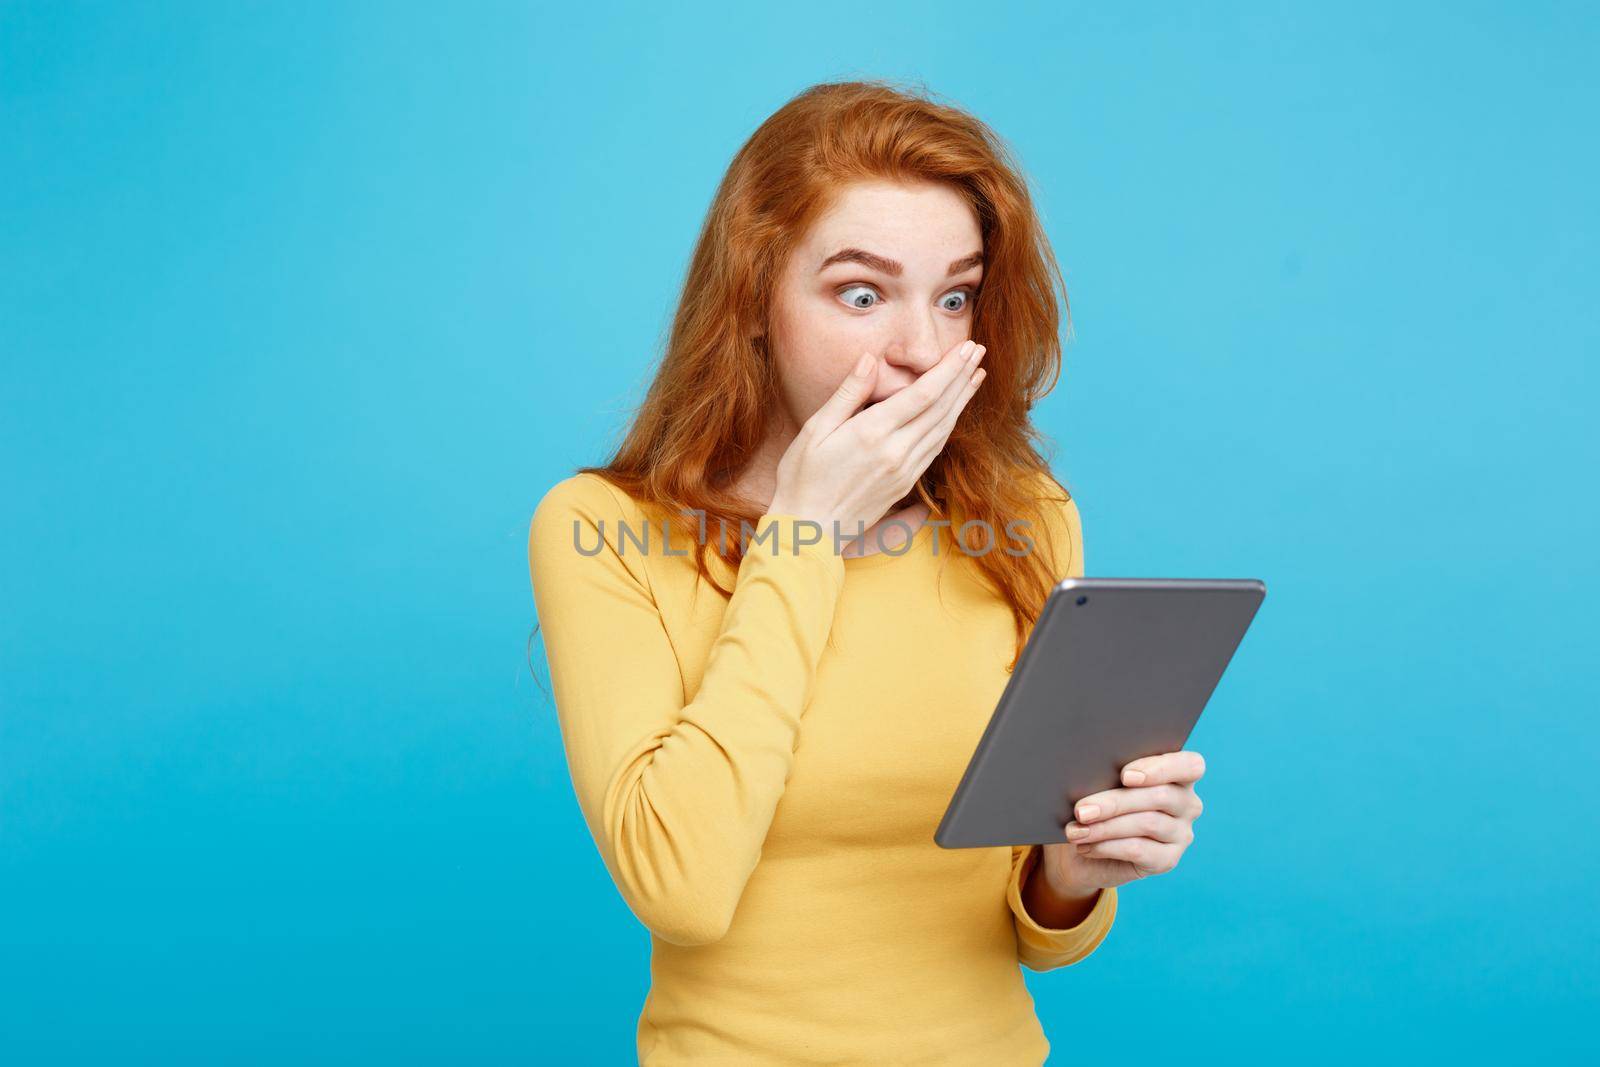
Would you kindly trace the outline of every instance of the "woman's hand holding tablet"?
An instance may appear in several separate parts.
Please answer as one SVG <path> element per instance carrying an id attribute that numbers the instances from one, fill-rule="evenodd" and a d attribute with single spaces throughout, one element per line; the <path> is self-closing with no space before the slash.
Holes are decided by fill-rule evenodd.
<path id="1" fill-rule="evenodd" d="M 1066 843 L 1043 845 L 1042 866 L 1052 889 L 1064 896 L 1082 895 L 1174 869 L 1194 837 L 1193 824 L 1204 808 L 1194 787 L 1205 771 L 1205 761 L 1199 752 L 1187 750 L 1143 757 L 1126 764 L 1121 771 L 1123 786 L 1093 793 L 1077 801 L 1074 820 L 1065 824 Z"/>
<path id="2" fill-rule="evenodd" d="M 1100 890 L 1173 869 L 1194 839 L 1194 823 L 1203 808 L 1194 786 L 1206 771 L 1205 759 L 1184 745 L 1265 596 L 1265 584 L 1256 579 L 1167 579 L 1067 578 L 1054 587 L 934 838 L 944 848 L 1039 844 L 1044 875 L 1042 911 L 1065 917 Z"/>

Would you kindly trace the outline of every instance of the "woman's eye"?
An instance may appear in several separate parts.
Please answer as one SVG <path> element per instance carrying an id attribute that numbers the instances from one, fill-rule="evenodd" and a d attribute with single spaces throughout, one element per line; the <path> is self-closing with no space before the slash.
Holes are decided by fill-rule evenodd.
<path id="1" fill-rule="evenodd" d="M 853 285 L 839 292 L 839 296 L 843 298 L 855 308 L 864 310 L 874 306 L 879 299 L 875 290 L 868 285 Z M 959 312 L 965 310 L 975 294 L 963 289 L 950 292 L 940 302 L 946 311 Z"/>
<path id="2" fill-rule="evenodd" d="M 855 285 L 842 290 L 839 295 L 844 298 L 854 307 L 862 309 L 870 308 L 874 304 L 862 302 L 863 294 L 874 297 L 876 293 L 872 288 L 864 285 Z M 856 296 L 848 296 L 852 293 L 856 293 Z"/>

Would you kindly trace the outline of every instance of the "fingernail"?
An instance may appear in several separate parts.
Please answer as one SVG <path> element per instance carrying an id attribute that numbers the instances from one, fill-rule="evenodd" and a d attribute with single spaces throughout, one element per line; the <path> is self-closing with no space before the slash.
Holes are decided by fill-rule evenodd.
<path id="1" fill-rule="evenodd" d="M 1089 849 L 1093 847 L 1091 844 L 1078 844 L 1076 847 L 1077 852 L 1081 855 L 1087 853 Z"/>
<path id="2" fill-rule="evenodd" d="M 963 343 L 962 350 L 962 358 L 967 361 L 970 362 L 974 354 L 975 348 L 975 343 L 969 340 Z"/>
<path id="3" fill-rule="evenodd" d="M 1125 773 L 1125 779 L 1128 784 L 1133 785 L 1139 785 L 1145 782 L 1146 778 L 1146 774 L 1142 771 L 1136 770 L 1130 770 Z"/>
<path id="4" fill-rule="evenodd" d="M 1083 822 L 1089 821 L 1097 817 L 1101 811 L 1098 805 L 1086 805 L 1078 809 L 1078 821 Z"/>
<path id="5" fill-rule="evenodd" d="M 1087 833 L 1087 829 L 1079 826 L 1072 826 L 1067 829 L 1066 836 L 1070 839 L 1075 839 L 1084 837 Z"/>
<path id="6" fill-rule="evenodd" d="M 981 361 L 981 360 L 986 352 L 986 346 L 978 345 L 974 351 L 973 356 L 973 362 Z"/>
<path id="7" fill-rule="evenodd" d="M 862 355 L 855 368 L 854 374 L 859 377 L 865 377 L 870 369 L 872 364 L 872 357 L 870 352 Z"/>

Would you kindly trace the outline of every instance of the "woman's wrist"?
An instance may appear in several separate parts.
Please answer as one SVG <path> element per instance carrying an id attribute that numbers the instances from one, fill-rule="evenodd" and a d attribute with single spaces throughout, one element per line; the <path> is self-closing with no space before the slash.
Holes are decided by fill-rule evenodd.
<path id="1" fill-rule="evenodd" d="M 1025 908 L 1040 926 L 1050 929 L 1068 929 L 1081 923 L 1093 909 L 1102 891 L 1099 887 L 1061 886 L 1051 879 L 1048 866 L 1041 861 L 1036 863 L 1022 888 L 1022 897 Z"/>
<path id="2" fill-rule="evenodd" d="M 767 508 L 765 514 L 789 516 L 815 523 L 826 532 L 828 524 L 822 520 L 817 518 L 806 509 L 798 505 L 792 504 L 780 498 L 775 497 Z"/>

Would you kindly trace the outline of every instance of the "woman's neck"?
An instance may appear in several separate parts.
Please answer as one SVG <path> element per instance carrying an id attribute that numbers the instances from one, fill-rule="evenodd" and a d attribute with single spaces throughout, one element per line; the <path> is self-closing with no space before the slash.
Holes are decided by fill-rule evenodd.
<path id="1" fill-rule="evenodd" d="M 847 558 L 876 554 L 882 549 L 898 549 L 918 532 L 931 515 L 930 510 L 914 490 L 884 514 L 883 518 L 866 530 L 865 536 L 847 547 L 841 554 Z"/>

